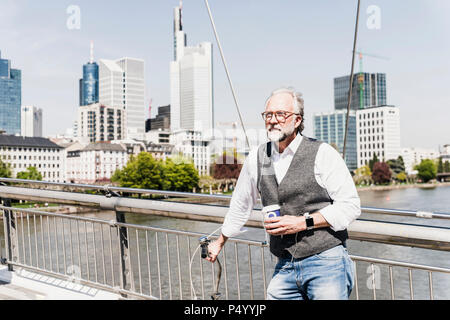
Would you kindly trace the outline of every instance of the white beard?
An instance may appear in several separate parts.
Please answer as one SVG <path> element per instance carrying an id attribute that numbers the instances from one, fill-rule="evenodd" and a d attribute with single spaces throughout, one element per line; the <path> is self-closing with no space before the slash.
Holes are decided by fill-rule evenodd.
<path id="1" fill-rule="evenodd" d="M 288 127 L 281 128 L 277 128 L 273 127 L 270 125 L 266 127 L 268 139 L 273 142 L 279 142 L 283 141 L 295 131 L 295 124 L 296 123 L 292 122 L 292 125 Z"/>

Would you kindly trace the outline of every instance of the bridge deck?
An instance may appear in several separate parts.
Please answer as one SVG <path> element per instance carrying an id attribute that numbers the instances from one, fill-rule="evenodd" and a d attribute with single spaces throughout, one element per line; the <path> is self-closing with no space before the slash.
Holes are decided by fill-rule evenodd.
<path id="1" fill-rule="evenodd" d="M 13 272 L 9 272 L 7 267 L 0 267 L 0 300 L 97 300 L 115 300 L 120 299 L 119 295 L 96 289 L 82 285 L 42 275 L 24 270 L 17 270 Z"/>

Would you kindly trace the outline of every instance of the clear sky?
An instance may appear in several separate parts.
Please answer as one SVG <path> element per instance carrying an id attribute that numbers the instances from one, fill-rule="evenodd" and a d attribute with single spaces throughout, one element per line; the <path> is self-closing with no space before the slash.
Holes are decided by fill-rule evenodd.
<path id="1" fill-rule="evenodd" d="M 73 124 L 78 104 L 78 81 L 82 74 L 82 65 L 89 60 L 89 45 L 92 39 L 95 44 L 95 59 L 115 59 L 126 56 L 145 59 L 146 64 L 147 102 L 152 97 L 155 114 L 156 106 L 170 104 L 169 75 L 169 62 L 173 57 L 173 7 L 179 4 L 178 0 L 132 0 L 128 1 L 84 0 L 0 0 L 0 48 L 3 58 L 11 59 L 13 68 L 22 69 L 22 104 L 39 106 L 44 112 L 44 135 L 62 133 Z M 281 86 L 293 86 L 304 94 L 306 123 L 305 135 L 312 135 L 312 113 L 333 110 L 333 78 L 350 72 L 356 0 L 229 0 L 223 1 L 209 0 L 245 122 L 259 123 L 264 102 L 270 91 Z M 365 72 L 383 72 L 387 74 L 387 102 L 401 109 L 401 145 L 431 148 L 450 143 L 450 19 L 450 0 L 362 0 L 358 48 L 364 52 L 390 58 L 386 60 L 367 57 L 362 61 Z M 212 42 L 214 47 L 214 85 L 216 121 L 237 121 L 237 114 L 203 0 L 184 0 L 183 5 L 183 22 L 189 46 L 204 41 Z M 80 29 L 67 29 L 67 21 L 71 16 L 66 12 L 71 4 L 80 7 Z M 380 9 L 380 29 L 369 28 L 366 23 L 374 16 L 367 10 L 373 4 Z"/>

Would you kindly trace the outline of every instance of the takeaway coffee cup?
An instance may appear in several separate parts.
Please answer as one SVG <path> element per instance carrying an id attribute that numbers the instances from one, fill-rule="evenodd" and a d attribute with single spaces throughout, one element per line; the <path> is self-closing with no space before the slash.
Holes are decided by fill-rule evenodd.
<path id="1" fill-rule="evenodd" d="M 266 219 L 280 216 L 280 206 L 278 205 L 271 205 L 269 206 L 263 207 L 262 211 Z"/>

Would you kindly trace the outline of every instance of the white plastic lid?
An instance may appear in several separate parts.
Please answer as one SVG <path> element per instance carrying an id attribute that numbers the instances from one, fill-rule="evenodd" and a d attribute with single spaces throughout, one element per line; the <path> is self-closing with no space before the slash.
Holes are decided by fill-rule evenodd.
<path id="1" fill-rule="evenodd" d="M 275 205 L 271 205 L 264 207 L 263 207 L 262 211 L 266 213 L 269 212 L 273 211 L 280 210 L 280 206 L 276 204 Z"/>

